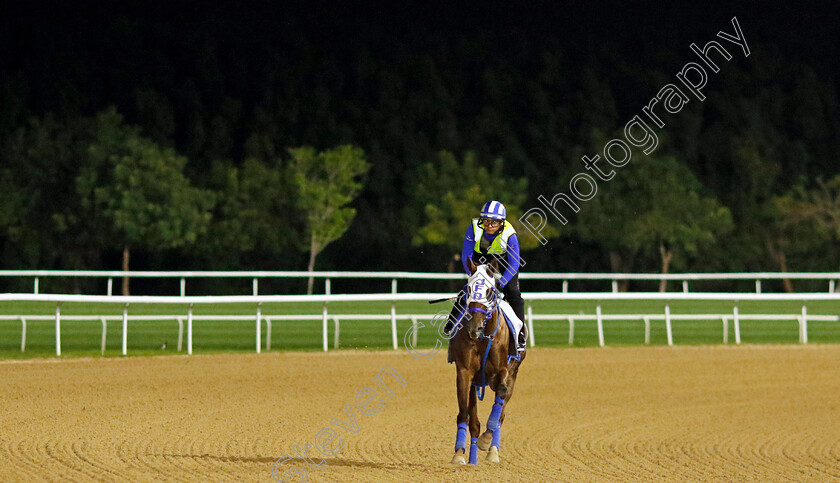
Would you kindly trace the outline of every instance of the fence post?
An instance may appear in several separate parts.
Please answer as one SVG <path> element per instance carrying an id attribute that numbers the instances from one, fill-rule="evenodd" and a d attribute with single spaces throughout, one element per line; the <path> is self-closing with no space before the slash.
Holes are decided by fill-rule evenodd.
<path id="1" fill-rule="evenodd" d="M 34 294 L 38 294 L 39 292 L 39 279 L 40 278 L 36 277 L 34 279 Z"/>
<path id="2" fill-rule="evenodd" d="M 107 321 L 104 316 L 100 318 L 102 325 L 101 350 L 101 355 L 105 356 L 104 355 L 104 354 L 106 347 L 106 343 Z"/>
<path id="3" fill-rule="evenodd" d="M 60 301 L 57 305 L 55 315 L 55 333 L 56 355 L 61 357 L 61 345 L 60 322 L 60 308 L 61 304 Z"/>
<path id="4" fill-rule="evenodd" d="M 535 336 L 534 332 L 532 307 L 529 303 L 527 310 L 527 313 L 530 344 L 531 347 L 535 347 Z"/>
<path id="5" fill-rule="evenodd" d="M 736 343 L 737 344 L 741 343 L 740 327 L 739 318 L 739 314 L 737 304 L 733 310 L 733 325 Z"/>
<path id="6" fill-rule="evenodd" d="M 128 319 L 128 313 L 127 315 L 129 304 L 126 304 L 124 308 L 123 314 L 122 325 L 122 355 L 127 355 L 127 341 Z"/>
<path id="7" fill-rule="evenodd" d="M 270 351 L 271 347 L 271 341 L 272 325 L 271 318 L 269 317 L 265 317 L 266 325 L 266 351 Z"/>
<path id="8" fill-rule="evenodd" d="M 392 301 L 391 310 L 391 319 L 392 337 L 392 341 L 393 349 L 398 350 L 397 333 L 396 316 L 395 301 Z M 397 291 L 397 280 L 392 278 L 392 294 L 396 295 Z"/>
<path id="9" fill-rule="evenodd" d="M 328 351 L 328 316 L 327 305 L 326 302 L 323 306 L 322 317 L 322 339 L 323 351 L 326 352 Z"/>
<path id="10" fill-rule="evenodd" d="M 188 355 L 191 355 L 193 350 L 193 304 L 190 304 L 188 311 L 187 324 L 187 351 Z"/>
<path id="11" fill-rule="evenodd" d="M 598 335 L 599 341 L 599 345 L 603 348 L 605 344 L 604 337 L 603 323 L 602 318 L 601 307 L 599 304 L 596 308 L 597 328 Z"/>
<path id="12" fill-rule="evenodd" d="M 252 281 L 252 288 L 253 296 L 257 296 L 258 294 L 258 280 L 255 276 Z"/>
<path id="13" fill-rule="evenodd" d="M 829 279 L 829 289 L 828 293 L 834 293 L 835 289 L 835 282 L 832 278 L 830 281 Z"/>
<path id="14" fill-rule="evenodd" d="M 25 352 L 26 336 L 26 319 L 22 317 L 20 318 L 22 325 L 21 346 L 21 353 Z"/>
<path id="15" fill-rule="evenodd" d="M 665 313 L 666 331 L 668 347 L 673 345 L 672 328 L 669 305 L 666 304 L 665 309 Z"/>
<path id="16" fill-rule="evenodd" d="M 183 333 L 183 318 L 179 317 L 177 319 L 179 326 L 178 338 L 177 347 L 177 351 L 180 352 L 182 351 Z"/>
<path id="17" fill-rule="evenodd" d="M 257 307 L 256 320 L 256 350 L 257 354 L 261 354 L 261 342 L 262 344 L 261 337 L 261 302 L 259 302 Z"/>
<path id="18" fill-rule="evenodd" d="M 180 280 L 180 296 L 185 296 L 185 279 L 183 276 Z"/>
<path id="19" fill-rule="evenodd" d="M 808 344 L 807 323 L 807 309 L 805 304 L 803 304 L 802 309 L 800 321 L 800 343 L 804 344 Z"/>
<path id="20" fill-rule="evenodd" d="M 573 317 L 569 317 L 568 319 L 569 323 L 569 344 L 570 346 L 574 344 L 574 327 L 575 323 Z"/>
<path id="21" fill-rule="evenodd" d="M 650 344 L 650 321 L 649 317 L 645 317 L 643 318 L 645 325 L 645 344 L 648 345 Z"/>
<path id="22" fill-rule="evenodd" d="M 112 296 L 113 284 L 113 278 L 109 277 L 108 279 L 107 286 L 107 296 Z"/>
<path id="23" fill-rule="evenodd" d="M 334 323 L 334 349 L 338 349 L 339 347 L 340 329 L 340 321 L 339 317 L 333 317 Z"/>
<path id="24" fill-rule="evenodd" d="M 611 286 L 612 284 L 612 291 L 613 293 L 617 293 L 618 291 L 618 287 L 617 280 L 613 280 Z"/>
<path id="25" fill-rule="evenodd" d="M 328 302 L 325 301 L 323 305 L 322 314 L 322 347 L 324 352 L 328 352 L 328 320 L 327 322 L 328 314 Z M 330 278 L 325 278 L 325 294 L 330 296 L 331 292 L 331 283 Z"/>
<path id="26" fill-rule="evenodd" d="M 757 279 L 755 283 L 756 293 L 759 294 L 761 293 L 761 280 L 759 279 Z"/>
<path id="27" fill-rule="evenodd" d="M 562 291 L 563 293 L 567 293 L 568 291 L 568 280 L 563 280 L 562 285 Z"/>
<path id="28" fill-rule="evenodd" d="M 723 333 L 723 342 L 724 344 L 728 344 L 728 318 L 726 317 L 722 317 Z"/>
<path id="29" fill-rule="evenodd" d="M 413 316 L 411 317 L 412 325 L 412 347 L 417 347 L 418 341 L 418 325 L 417 318 Z"/>
<path id="30" fill-rule="evenodd" d="M 683 292 L 685 293 L 689 293 L 689 285 L 687 280 L 686 280 L 684 281 L 683 282 Z"/>

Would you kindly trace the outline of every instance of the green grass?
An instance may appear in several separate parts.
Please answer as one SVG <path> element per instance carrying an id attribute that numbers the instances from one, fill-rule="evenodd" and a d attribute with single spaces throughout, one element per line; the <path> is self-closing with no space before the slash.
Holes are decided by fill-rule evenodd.
<path id="1" fill-rule="evenodd" d="M 193 353 L 255 352 L 255 322 L 251 321 L 194 321 Z M 37 321 L 28 319 L 26 353 L 20 353 L 21 323 L 17 320 L 0 320 L 0 358 L 50 357 L 55 355 L 55 326 L 53 320 Z M 173 319 L 162 321 L 130 321 L 128 329 L 128 355 L 177 354 L 178 322 Z M 595 314 L 599 302 L 604 314 L 664 314 L 665 301 L 539 301 L 532 304 L 534 314 Z M 322 324 L 321 320 L 306 321 L 273 321 L 271 351 L 322 350 Z M 339 349 L 387 349 L 392 347 L 390 320 L 345 320 L 341 322 Z M 83 321 L 62 320 L 62 354 L 66 356 L 100 356 L 101 324 L 99 320 Z M 796 321 L 751 321 L 741 320 L 741 343 L 798 343 L 798 325 Z M 673 321 L 674 344 L 720 344 L 724 340 L 720 318 L 707 321 Z M 644 323 L 640 321 L 604 321 L 606 345 L 615 346 L 644 344 Z M 436 341 L 436 328 L 429 323 L 432 313 L 450 308 L 446 303 L 431 306 L 424 302 L 401 302 L 396 305 L 397 314 L 428 314 L 420 319 L 426 326 L 420 330 L 418 347 L 431 347 Z M 568 347 L 569 325 L 565 320 L 552 321 L 534 320 L 537 346 Z M 732 314 L 732 302 L 696 301 L 673 301 L 669 303 L 671 314 Z M 342 302 L 328 305 L 329 315 L 374 314 L 390 315 L 390 302 Z M 740 314 L 800 314 L 802 302 L 740 302 L 738 306 Z M 63 303 L 61 315 L 122 316 L 123 305 L 117 304 Z M 0 314 L 28 316 L 36 315 L 55 316 L 55 304 L 38 302 L 1 302 Z M 320 303 L 296 303 L 292 304 L 263 304 L 261 311 L 264 316 L 295 314 L 321 315 L 322 307 Z M 256 315 L 255 304 L 207 304 L 194 307 L 194 315 Z M 809 342 L 840 343 L 840 323 L 809 321 Z M 129 307 L 130 315 L 187 315 L 188 305 L 137 304 Z M 596 322 L 577 320 L 575 324 L 575 347 L 598 346 Z M 108 321 L 106 356 L 116 356 L 121 353 L 122 321 Z M 807 303 L 809 315 L 840 315 L 840 305 L 836 302 L 819 301 Z M 665 322 L 653 320 L 651 324 L 651 345 L 666 345 Z M 404 334 L 410 329 L 411 321 L 398 319 L 398 344 L 402 348 Z M 329 319 L 329 347 L 333 349 L 334 323 Z M 264 320 L 262 326 L 262 346 L 264 350 L 267 328 Z M 730 319 L 729 342 L 734 343 L 734 328 Z M 184 354 L 186 347 L 186 332 L 184 338 Z"/>

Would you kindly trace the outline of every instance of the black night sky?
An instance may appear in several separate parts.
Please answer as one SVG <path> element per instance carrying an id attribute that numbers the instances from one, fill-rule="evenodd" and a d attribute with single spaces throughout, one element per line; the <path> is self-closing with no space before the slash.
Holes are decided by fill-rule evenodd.
<path id="1" fill-rule="evenodd" d="M 446 241 L 435 241 L 420 229 L 436 219 L 430 210 L 447 192 L 459 200 L 483 167 L 497 182 L 481 184 L 482 196 L 498 196 L 520 214 L 561 192 L 569 193 L 572 176 L 586 171 L 580 157 L 597 154 L 667 85 L 687 62 L 699 62 L 689 45 L 718 40 L 733 56 L 708 77 L 704 102 L 692 96 L 679 113 L 665 115 L 656 150 L 647 156 L 634 146 L 633 159 L 575 213 L 565 205 L 568 225 L 548 217 L 555 234 L 524 252 L 528 271 L 834 271 L 840 266 L 840 202 L 838 75 L 838 15 L 835 9 L 753 2 L 634 3 L 538 2 L 528 8 L 509 3 L 382 2 L 378 4 L 232 5 L 219 9 L 207 5 L 123 7 L 7 6 L 0 20 L 0 183 L 0 269 L 119 269 L 123 246 L 108 229 L 108 219 L 86 200 L 81 185 L 99 129 L 96 116 L 112 108 L 145 138 L 186 158 L 183 172 L 192 186 L 213 194 L 206 208 L 212 219 L 189 242 L 169 247 L 133 243 L 132 270 L 218 269 L 303 270 L 307 265 L 309 245 L 289 174 L 289 147 L 310 146 L 322 151 L 347 143 L 363 149 L 371 169 L 358 178 L 363 188 L 350 205 L 358 211 L 348 230 L 322 251 L 315 269 L 447 271 L 462 240 L 439 228 Z M 715 34 L 733 31 L 732 18 L 737 17 L 751 56 Z M 442 174 L 443 156 L 475 163 L 455 177 Z M 245 180 L 249 162 L 266 170 L 251 184 Z M 442 217 L 462 234 L 468 220 Z M 662 210 L 662 205 L 684 205 L 696 211 Z M 423 179 L 432 169 L 441 180 Z M 438 211 L 458 211 L 444 203 Z"/>

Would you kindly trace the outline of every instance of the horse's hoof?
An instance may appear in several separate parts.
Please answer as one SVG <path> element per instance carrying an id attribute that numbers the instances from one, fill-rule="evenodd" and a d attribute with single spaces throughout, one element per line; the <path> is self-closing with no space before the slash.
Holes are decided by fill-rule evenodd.
<path id="1" fill-rule="evenodd" d="M 489 450 L 488 455 L 487 453 L 486 461 L 490 463 L 499 463 L 500 461 L 498 448 L 496 446 L 492 446 Z"/>
<path id="2" fill-rule="evenodd" d="M 451 463 L 457 465 L 466 465 L 467 462 L 466 457 L 464 453 L 456 453 L 453 457 Z"/>
<path id="3" fill-rule="evenodd" d="M 482 451 L 487 451 L 490 447 L 492 440 L 493 432 L 487 429 L 478 439 L 477 444 L 478 448 Z"/>

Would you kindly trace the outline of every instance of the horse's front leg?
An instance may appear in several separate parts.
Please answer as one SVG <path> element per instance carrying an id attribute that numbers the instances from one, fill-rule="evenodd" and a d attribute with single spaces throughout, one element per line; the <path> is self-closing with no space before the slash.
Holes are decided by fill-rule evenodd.
<path id="1" fill-rule="evenodd" d="M 459 406 L 459 410 L 457 418 L 457 429 L 456 436 L 455 453 L 452 459 L 452 464 L 466 464 L 466 437 L 467 427 L 469 420 L 469 408 L 471 383 L 473 375 L 468 369 L 459 367 L 457 371 L 457 394 Z"/>
<path id="2" fill-rule="evenodd" d="M 471 439 L 469 463 L 474 465 L 477 464 L 477 452 L 479 448 L 477 443 L 480 430 L 480 423 L 477 412 L 477 397 L 475 388 L 471 387 L 469 389 L 469 427 Z"/>

